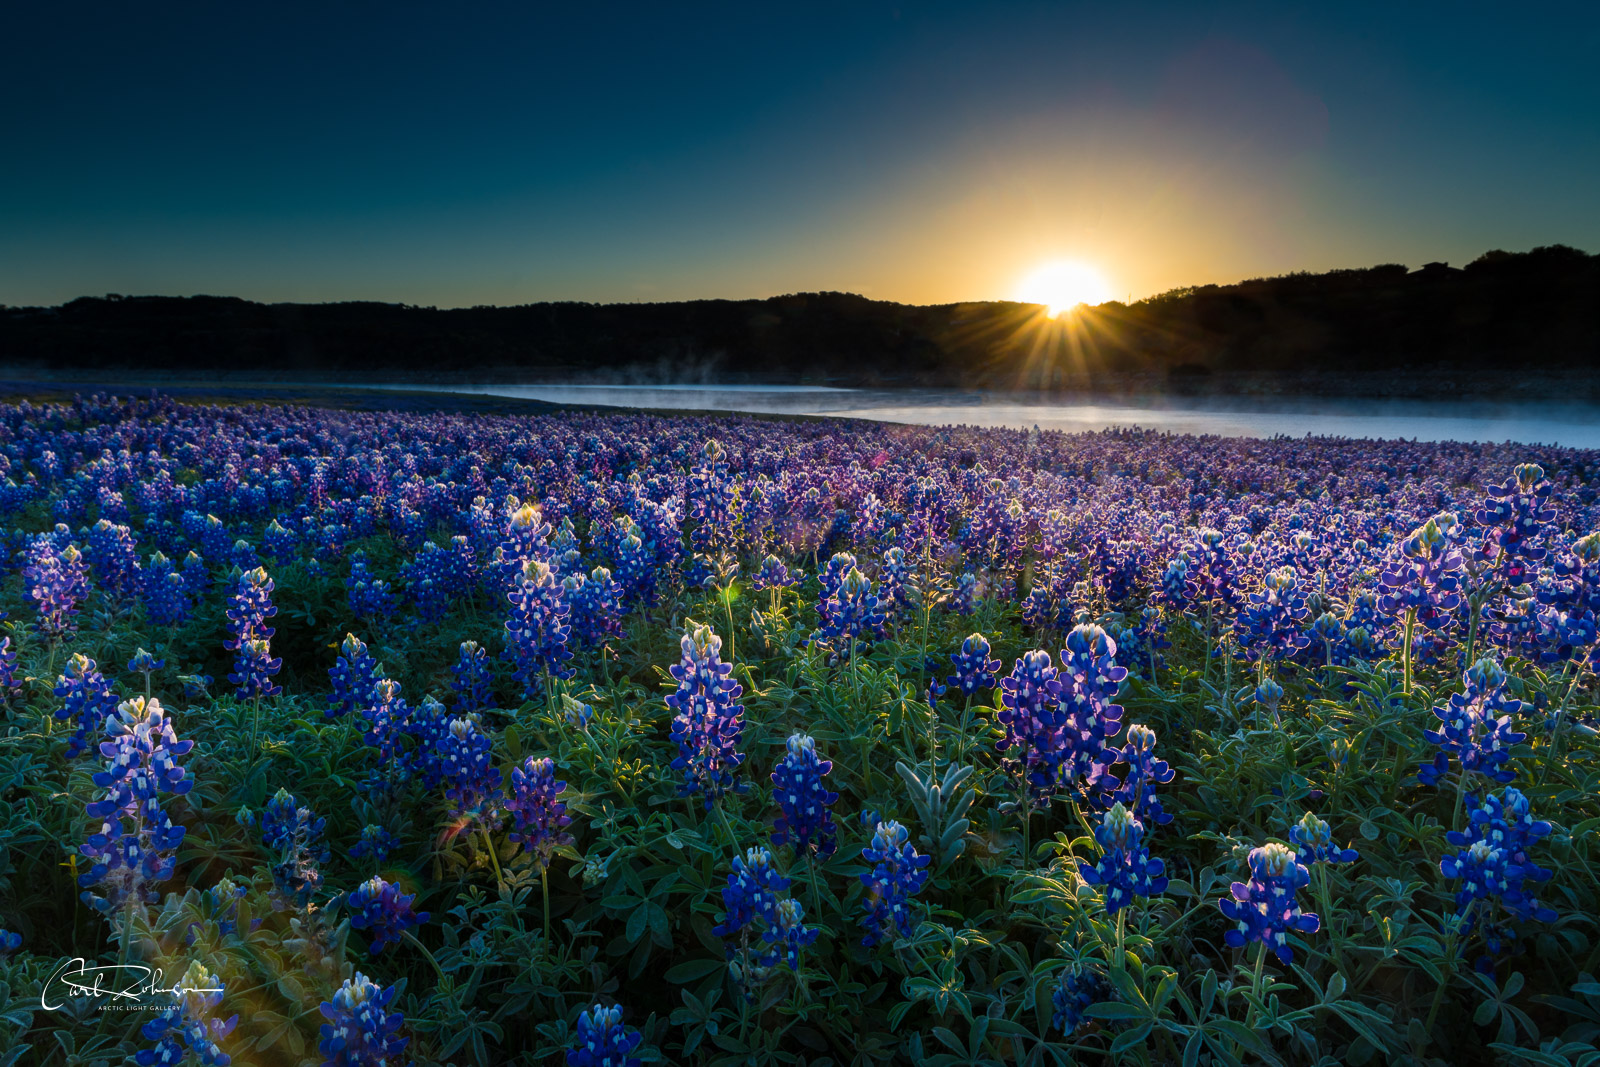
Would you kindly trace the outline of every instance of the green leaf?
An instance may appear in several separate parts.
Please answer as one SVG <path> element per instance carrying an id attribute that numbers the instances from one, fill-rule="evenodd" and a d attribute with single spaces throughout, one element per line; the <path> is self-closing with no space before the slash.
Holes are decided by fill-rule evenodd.
<path id="1" fill-rule="evenodd" d="M 667 970 L 662 977 L 665 981 L 675 984 L 682 984 L 696 981 L 724 969 L 726 965 L 725 960 L 715 959 L 697 959 L 678 964 Z"/>

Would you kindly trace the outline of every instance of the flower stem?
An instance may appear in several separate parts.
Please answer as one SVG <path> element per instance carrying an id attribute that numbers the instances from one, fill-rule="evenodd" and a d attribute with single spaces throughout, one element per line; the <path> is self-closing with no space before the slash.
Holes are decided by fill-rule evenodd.
<path id="1" fill-rule="evenodd" d="M 485 847 L 488 852 L 495 874 L 497 890 L 504 890 L 504 878 L 499 862 L 497 852 L 492 843 L 487 827 L 482 827 L 480 831 Z"/>
<path id="2" fill-rule="evenodd" d="M 548 865 L 542 865 L 540 871 L 543 909 L 544 935 L 547 947 L 550 941 L 550 911 L 548 881 Z"/>
<path id="3" fill-rule="evenodd" d="M 402 930 L 402 936 L 414 945 L 427 959 L 432 966 L 441 982 L 445 980 L 445 974 L 431 951 L 409 930 Z"/>
<path id="4" fill-rule="evenodd" d="M 1258 949 L 1253 973 L 1251 989 L 1252 997 L 1245 1026 L 1253 1028 L 1260 1001 L 1265 956 L 1267 949 L 1266 942 L 1258 942 Z"/>
<path id="5" fill-rule="evenodd" d="M 1403 634 L 1402 662 L 1403 666 L 1403 692 L 1406 697 L 1411 696 L 1413 675 L 1413 639 L 1417 612 L 1415 607 L 1407 609 Z"/>

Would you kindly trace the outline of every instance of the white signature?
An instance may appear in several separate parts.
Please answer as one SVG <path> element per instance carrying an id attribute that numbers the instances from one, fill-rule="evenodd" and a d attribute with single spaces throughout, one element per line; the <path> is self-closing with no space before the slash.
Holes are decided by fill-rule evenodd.
<path id="1" fill-rule="evenodd" d="M 41 1007 L 46 1010 L 59 1010 L 64 1005 L 49 1003 L 52 986 L 59 982 L 69 996 L 110 997 L 117 1002 L 128 1000 L 138 1001 L 147 996 L 165 993 L 178 997 L 193 991 L 212 992 L 216 987 L 197 989 L 183 986 L 181 981 L 169 986 L 163 985 L 164 975 L 161 969 L 138 964 L 89 966 L 85 958 L 80 957 L 64 961 L 44 984 L 40 996 Z"/>

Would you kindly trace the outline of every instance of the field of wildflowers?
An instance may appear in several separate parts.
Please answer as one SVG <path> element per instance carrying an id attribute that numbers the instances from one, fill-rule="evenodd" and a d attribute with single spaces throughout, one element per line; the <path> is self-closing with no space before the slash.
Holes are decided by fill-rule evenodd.
<path id="1" fill-rule="evenodd" d="M 0 760 L 0 1065 L 21 1064 L 1066 1064 L 1405 1063 L 1600 1064 L 1600 763 L 1595 694 L 1600 578 L 1600 454 L 1551 448 L 1312 439 L 1191 438 L 1133 431 L 1083 435 L 723 418 L 418 415 L 102 398 L 0 407 L 0 511 L 5 515 Z M 91 966 L 115 986 L 142 967 L 155 976 L 135 998 L 95 995 Z"/>

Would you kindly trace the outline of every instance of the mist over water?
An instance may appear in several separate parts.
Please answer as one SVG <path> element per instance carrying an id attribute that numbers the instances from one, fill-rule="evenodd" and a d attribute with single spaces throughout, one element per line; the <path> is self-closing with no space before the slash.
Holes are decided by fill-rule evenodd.
<path id="1" fill-rule="evenodd" d="M 930 390 L 845 389 L 822 386 L 658 385 L 555 384 L 427 386 L 428 390 L 534 399 L 557 403 L 674 410 L 700 410 L 845 417 L 926 425 L 967 425 L 1081 432 L 1134 426 L 1177 433 L 1259 437 L 1321 435 L 1366 438 L 1538 443 L 1600 449 L 1600 406 L 1525 402 L 1497 404 L 1352 399 L 1160 398 L 1145 402 L 1055 401 L 1037 395 Z"/>

